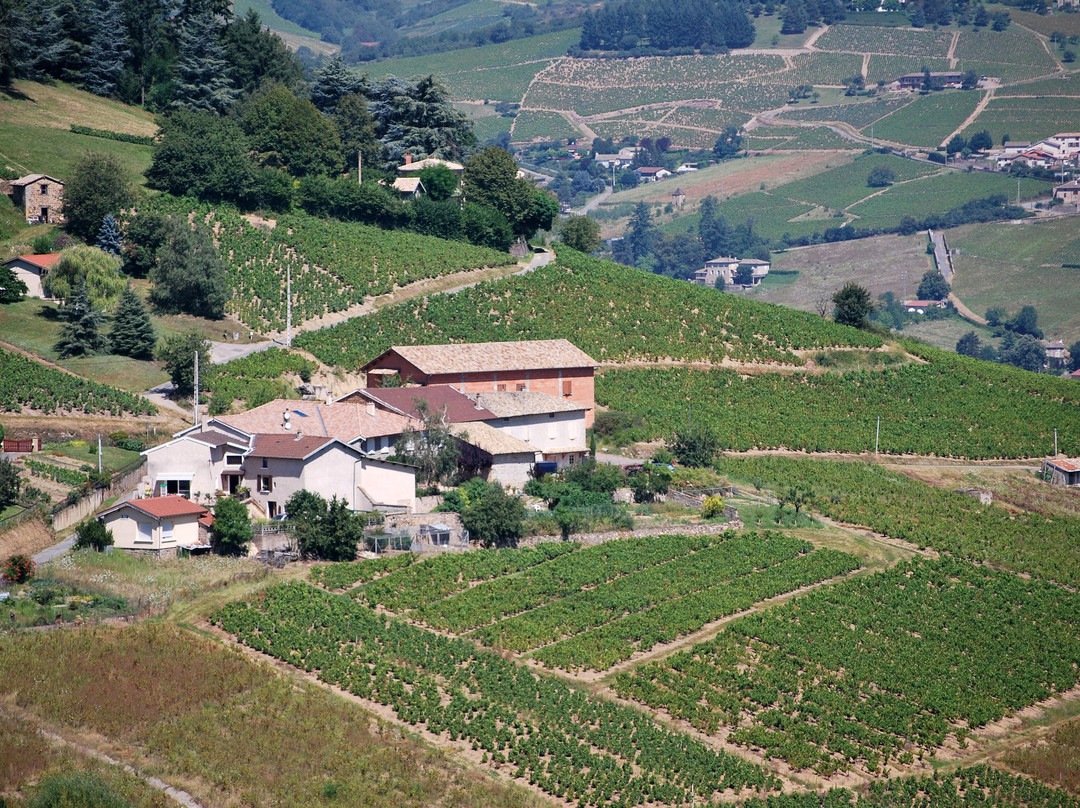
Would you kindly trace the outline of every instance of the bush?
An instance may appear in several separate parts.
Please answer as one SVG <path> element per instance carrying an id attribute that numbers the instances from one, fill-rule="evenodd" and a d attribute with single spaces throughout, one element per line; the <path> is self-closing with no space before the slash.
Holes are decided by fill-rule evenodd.
<path id="1" fill-rule="evenodd" d="M 701 509 L 701 516 L 705 519 L 712 519 L 723 515 L 724 509 L 724 501 L 722 496 L 716 495 L 711 495 L 706 497 Z"/>
<path id="2" fill-rule="evenodd" d="M 75 530 L 77 538 L 74 549 L 91 549 L 99 552 L 114 544 L 113 532 L 107 529 L 102 523 L 93 518 L 89 518 L 80 523 Z"/>
<path id="3" fill-rule="evenodd" d="M 3 568 L 2 577 L 6 580 L 13 584 L 20 584 L 25 583 L 31 580 L 34 574 L 35 567 L 34 563 L 28 556 L 21 554 L 16 554 L 9 557 L 5 563 Z"/>
<path id="4" fill-rule="evenodd" d="M 96 775 L 84 771 L 50 776 L 42 780 L 34 796 L 26 803 L 28 808 L 132 808 L 130 804 L 114 792 L 106 782 Z"/>

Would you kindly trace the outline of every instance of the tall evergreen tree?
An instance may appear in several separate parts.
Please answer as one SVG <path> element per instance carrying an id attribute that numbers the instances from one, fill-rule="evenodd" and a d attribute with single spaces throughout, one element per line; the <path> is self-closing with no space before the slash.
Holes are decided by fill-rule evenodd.
<path id="1" fill-rule="evenodd" d="M 628 230 L 624 238 L 630 262 L 636 265 L 638 261 L 652 251 L 654 239 L 654 230 L 648 205 L 643 201 L 636 205 L 631 216 Z"/>
<path id="2" fill-rule="evenodd" d="M 13 41 L 15 68 L 18 75 L 24 78 L 39 81 L 51 76 L 60 76 L 72 50 L 72 44 L 67 35 L 65 21 L 60 11 L 61 5 L 57 2 L 47 2 L 36 6 L 32 14 L 26 6 L 20 9 L 13 22 L 16 32 Z"/>
<path id="3" fill-rule="evenodd" d="M 173 9 L 173 0 L 120 0 L 126 27 L 131 56 L 128 63 L 133 86 L 131 94 L 125 94 L 125 98 L 131 103 L 146 104 L 147 94 L 155 83 L 164 83 L 168 76 L 168 66 L 171 56 L 176 55 L 168 38 L 170 27 L 169 22 Z"/>
<path id="4" fill-rule="evenodd" d="M 311 102 L 323 113 L 332 114 L 345 96 L 363 94 L 366 88 L 366 81 L 343 63 L 340 53 L 336 53 L 316 70 L 311 88 Z"/>
<path id="5" fill-rule="evenodd" d="M 66 302 L 59 312 L 59 317 L 64 324 L 61 331 L 61 336 L 54 347 L 61 358 L 92 355 L 101 352 L 106 346 L 105 338 L 100 334 L 101 313 L 91 305 L 85 281 L 80 284 L 75 295 Z"/>
<path id="6" fill-rule="evenodd" d="M 304 71 L 303 65 L 278 35 L 264 27 L 257 12 L 250 7 L 244 17 L 233 19 L 222 32 L 222 41 L 230 70 L 233 86 L 245 93 L 253 92 L 261 83 L 269 81 L 292 86 L 303 79 Z"/>
<path id="7" fill-rule="evenodd" d="M 110 337 L 110 349 L 112 353 L 137 359 L 148 359 L 152 358 L 156 340 L 156 332 L 150 317 L 142 300 L 129 285 L 123 293 L 114 317 L 114 322 Z"/>
<path id="8" fill-rule="evenodd" d="M 221 114 L 230 107 L 238 96 L 238 91 L 232 85 L 225 49 L 221 42 L 221 31 L 217 18 L 208 9 L 186 19 L 179 31 L 179 55 L 175 68 L 175 87 L 171 104 L 174 109 L 203 110 Z"/>
<path id="9" fill-rule="evenodd" d="M 92 93 L 103 96 L 115 95 L 118 80 L 131 53 L 127 45 L 127 34 L 119 0 L 93 0 L 86 16 L 89 33 L 89 40 L 84 51 L 80 76 L 80 86 Z"/>
<path id="10" fill-rule="evenodd" d="M 122 249 L 122 236 L 115 217 L 110 213 L 105 217 L 97 234 L 96 246 L 104 252 L 119 256 Z"/>
<path id="11" fill-rule="evenodd" d="M 786 7 L 783 17 L 783 24 L 781 30 L 781 34 L 799 34 L 805 32 L 808 24 L 808 18 L 806 6 L 803 0 L 787 0 Z"/>
<path id="12" fill-rule="evenodd" d="M 150 294 L 151 303 L 162 312 L 185 313 L 219 320 L 224 314 L 224 308 L 228 295 L 224 264 L 206 231 L 202 229 L 193 230 L 184 220 L 171 218 L 168 225 L 168 238 L 158 252 L 156 264 L 149 274 L 153 287 Z"/>

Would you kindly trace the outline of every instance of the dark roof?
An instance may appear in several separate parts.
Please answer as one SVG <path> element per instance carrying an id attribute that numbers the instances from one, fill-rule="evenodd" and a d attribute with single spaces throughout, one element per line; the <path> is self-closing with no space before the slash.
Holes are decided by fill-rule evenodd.
<path id="1" fill-rule="evenodd" d="M 231 437 L 215 430 L 209 430 L 202 432 L 189 433 L 186 437 L 208 444 L 214 447 L 220 447 L 228 444 L 232 444 L 238 446 L 244 446 L 245 442 L 240 439 Z"/>
<path id="2" fill-rule="evenodd" d="M 336 439 L 323 436 L 310 436 L 286 434 L 255 434 L 254 439 L 254 446 L 250 453 L 251 456 L 281 459 L 303 459 L 329 443 L 335 442 Z"/>
<path id="3" fill-rule="evenodd" d="M 367 389 L 356 391 L 361 395 L 401 414 L 416 418 L 419 416 L 415 400 L 426 401 L 431 412 L 440 412 L 445 409 L 447 418 L 450 423 L 462 423 L 487 420 L 496 416 L 450 385 L 433 385 L 425 387 L 408 387 Z"/>

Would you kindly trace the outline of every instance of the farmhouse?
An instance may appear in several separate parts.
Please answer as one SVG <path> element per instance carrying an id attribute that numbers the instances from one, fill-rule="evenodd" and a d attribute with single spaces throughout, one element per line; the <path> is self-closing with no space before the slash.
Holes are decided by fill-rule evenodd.
<path id="1" fill-rule="evenodd" d="M 671 195 L 672 201 L 676 209 L 681 209 L 685 201 L 686 195 L 679 187 Z"/>
<path id="2" fill-rule="evenodd" d="M 59 223 L 65 221 L 62 214 L 63 202 L 63 182 L 53 177 L 42 174 L 31 174 L 4 184 L 4 193 L 10 196 L 14 205 L 23 208 L 25 220 L 30 224 L 47 223 Z"/>
<path id="3" fill-rule="evenodd" d="M 190 551 L 208 550 L 210 546 L 207 532 L 214 520 L 208 509 L 179 496 L 173 495 L 150 499 L 137 499 L 122 503 L 104 511 L 98 518 L 113 534 L 114 546 L 125 551 L 175 558 L 179 549 Z"/>
<path id="4" fill-rule="evenodd" d="M 660 167 L 639 167 L 635 172 L 641 182 L 654 182 L 665 178 L 671 176 L 671 172 L 664 168 Z"/>
<path id="5" fill-rule="evenodd" d="M 964 76 L 963 72 L 949 71 L 943 72 L 929 72 L 929 78 L 932 83 L 944 86 L 961 86 Z M 897 78 L 893 84 L 900 90 L 921 90 L 925 80 L 925 73 L 919 72 L 902 75 Z"/>
<path id="6" fill-rule="evenodd" d="M 468 396 L 491 415 L 485 422 L 503 433 L 520 440 L 542 454 L 542 461 L 556 463 L 558 468 L 580 462 L 588 452 L 586 441 L 586 407 L 575 402 L 536 391 L 490 392 L 473 393 Z"/>
<path id="7" fill-rule="evenodd" d="M 580 404 L 586 408 L 586 426 L 591 426 L 595 404 L 594 391 L 595 360 L 565 339 L 535 341 L 441 345 L 394 346 L 362 367 L 369 388 L 384 388 L 384 379 L 397 374 L 404 383 L 423 386 L 438 385 L 454 385 L 462 393 L 517 391 L 539 391 Z"/>
<path id="8" fill-rule="evenodd" d="M 1066 351 L 1064 342 L 1061 340 L 1042 340 L 1041 343 L 1046 350 L 1048 367 L 1054 369 L 1059 369 L 1065 366 L 1065 355 Z"/>
<path id="9" fill-rule="evenodd" d="M 43 279 L 45 275 L 60 259 L 60 253 L 50 254 L 21 255 L 4 262 L 5 266 L 11 268 L 17 278 L 26 284 L 28 297 L 45 299 L 47 296 L 43 287 Z"/>
<path id="10" fill-rule="evenodd" d="M 725 286 L 730 286 L 736 284 L 736 277 L 741 275 L 749 281 L 740 284 L 745 287 L 757 286 L 768 273 L 771 267 L 770 262 L 758 259 L 739 259 L 731 257 L 719 257 L 706 262 L 705 267 L 696 271 L 693 279 L 694 283 L 713 288 L 719 278 L 723 278 Z"/>
<path id="11" fill-rule="evenodd" d="M 1037 146 L 1052 156 L 1055 160 L 1066 161 L 1073 159 L 1080 153 L 1080 133 L 1058 133 L 1041 141 Z"/>
<path id="12" fill-rule="evenodd" d="M 419 177 L 400 177 L 395 179 L 391 186 L 398 194 L 401 199 L 406 200 L 410 200 L 418 198 L 427 191 Z"/>
<path id="13" fill-rule="evenodd" d="M 1069 182 L 1055 187 L 1053 193 L 1055 200 L 1068 205 L 1080 205 L 1080 180 L 1074 180 Z"/>
<path id="14" fill-rule="evenodd" d="M 923 314 L 927 309 L 934 308 L 946 308 L 947 304 L 947 300 L 904 300 L 901 305 L 910 313 L 916 313 Z"/>
<path id="15" fill-rule="evenodd" d="M 172 441 L 145 451 L 148 469 L 144 480 L 147 496 L 179 496 L 210 501 L 216 492 L 235 494 L 247 489 L 252 507 L 270 518 L 280 513 L 287 498 L 303 488 L 329 498 L 335 495 L 357 511 L 413 509 L 415 489 L 415 468 L 384 460 L 390 446 L 410 420 L 396 413 L 377 410 L 374 404 L 337 403 L 329 404 L 276 400 L 243 414 L 217 417 L 178 433 Z M 383 450 L 382 457 L 364 450 L 368 444 Z"/>

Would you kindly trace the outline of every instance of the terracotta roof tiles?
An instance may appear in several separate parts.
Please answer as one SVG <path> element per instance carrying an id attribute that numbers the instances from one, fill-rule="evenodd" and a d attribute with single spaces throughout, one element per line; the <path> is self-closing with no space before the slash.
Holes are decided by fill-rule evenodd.
<path id="1" fill-rule="evenodd" d="M 183 497 L 175 495 L 168 496 L 133 500 L 124 503 L 158 519 L 179 516 L 192 515 L 201 517 L 208 513 L 207 509 Z"/>
<path id="2" fill-rule="evenodd" d="M 396 353 L 427 375 L 483 372 L 595 367 L 597 362 L 566 339 L 531 341 L 395 346 L 389 350 Z"/>

